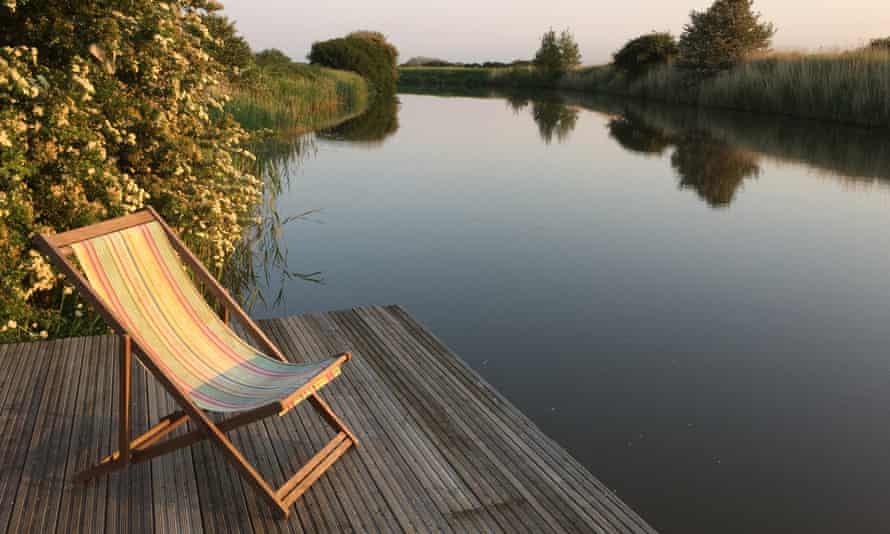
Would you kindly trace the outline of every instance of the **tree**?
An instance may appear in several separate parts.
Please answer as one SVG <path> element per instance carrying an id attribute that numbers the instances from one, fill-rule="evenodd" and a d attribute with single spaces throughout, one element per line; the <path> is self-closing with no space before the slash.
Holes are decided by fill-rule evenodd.
<path id="1" fill-rule="evenodd" d="M 629 41 L 618 51 L 613 56 L 613 65 L 620 70 L 633 77 L 640 76 L 653 67 L 673 61 L 679 53 L 677 42 L 671 34 L 666 32 L 653 32 L 648 34 L 640 36 Z"/>
<path id="2" fill-rule="evenodd" d="M 581 65 L 581 54 L 578 46 L 571 32 L 567 30 L 563 30 L 560 35 L 558 42 L 561 56 L 561 66 L 563 72 Z"/>
<path id="3" fill-rule="evenodd" d="M 390 95 L 395 93 L 398 76 L 398 69 L 397 65 L 398 51 L 383 35 L 377 32 L 360 31 L 351 33 L 346 37 L 313 43 L 308 57 L 311 63 L 327 67 L 353 71 L 366 78 L 380 95 Z"/>
<path id="4" fill-rule="evenodd" d="M 771 23 L 760 22 L 760 14 L 753 11 L 753 0 L 717 0 L 704 12 L 692 11 L 690 23 L 685 26 L 679 42 L 679 57 L 678 66 L 706 74 L 713 73 L 732 67 L 750 53 L 768 49 L 776 29 Z"/>
<path id="5" fill-rule="evenodd" d="M 359 30 L 352 32 L 346 36 L 349 39 L 361 39 L 368 42 L 377 48 L 385 52 L 392 67 L 394 80 L 397 80 L 399 75 L 398 70 L 398 59 L 399 53 L 397 48 L 387 40 L 386 36 L 380 32 L 365 30 Z"/>
<path id="6" fill-rule="evenodd" d="M 224 16 L 213 13 L 208 13 L 201 17 L 212 39 L 207 47 L 207 53 L 223 66 L 228 68 L 230 77 L 239 78 L 249 68 L 254 65 L 254 57 L 249 45 L 245 39 L 237 33 L 234 23 Z"/>
<path id="7" fill-rule="evenodd" d="M 534 63 L 538 70 L 548 77 L 555 78 L 562 74 L 563 70 L 562 59 L 562 55 L 556 34 L 551 28 L 542 37 L 540 46 L 534 58 Z"/>

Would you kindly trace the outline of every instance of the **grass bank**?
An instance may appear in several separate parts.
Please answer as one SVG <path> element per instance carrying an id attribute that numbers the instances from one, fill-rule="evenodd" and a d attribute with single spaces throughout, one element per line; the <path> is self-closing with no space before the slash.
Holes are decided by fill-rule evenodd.
<path id="1" fill-rule="evenodd" d="M 569 73 L 557 80 L 543 78 L 534 68 L 496 69 L 474 69 L 441 67 L 403 68 L 401 88 L 428 88 L 462 85 L 466 87 L 483 86 L 513 88 L 537 88 L 560 89 L 634 97 L 665 102 L 745 111 L 774 113 L 804 118 L 836 121 L 869 126 L 890 126 L 890 52 L 877 50 L 858 50 L 846 52 L 810 54 L 794 53 L 772 53 L 754 57 L 721 74 L 703 81 L 693 81 L 681 70 L 669 65 L 661 66 L 638 78 L 632 79 L 608 65 L 583 68 Z"/>
<path id="2" fill-rule="evenodd" d="M 246 81 L 232 85 L 229 90 L 230 100 L 225 107 L 247 131 L 269 130 L 282 135 L 292 135 L 331 126 L 362 112 L 367 106 L 370 98 L 368 85 L 365 79 L 355 73 L 302 64 L 291 65 L 259 69 Z"/>

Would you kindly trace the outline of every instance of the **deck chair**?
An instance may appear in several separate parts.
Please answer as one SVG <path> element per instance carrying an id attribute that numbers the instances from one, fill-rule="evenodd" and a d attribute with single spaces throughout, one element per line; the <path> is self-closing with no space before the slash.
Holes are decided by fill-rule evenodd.
<path id="1" fill-rule="evenodd" d="M 294 502 L 350 447 L 358 444 L 356 438 L 320 396 L 317 391 L 340 374 L 341 366 L 352 357 L 346 352 L 320 362 L 304 364 L 290 363 L 153 209 L 148 208 L 126 216 L 58 234 L 42 234 L 35 239 L 36 247 L 51 259 L 119 337 L 119 411 L 118 450 L 74 477 L 77 481 L 85 481 L 176 450 L 208 438 L 280 517 L 287 517 Z M 225 435 L 228 431 L 273 415 L 283 415 L 305 399 L 335 431 L 337 435 L 278 489 L 272 488 Z M 161 418 L 157 425 L 138 437 L 130 438 L 130 376 L 132 354 L 165 388 L 182 409 Z M 183 264 L 190 268 L 196 280 L 218 299 L 224 312 L 217 314 L 202 296 Z M 231 316 L 238 320 L 263 351 L 257 350 L 239 337 L 228 325 Z M 196 428 L 179 436 L 162 439 L 189 420 Z M 208 412 L 229 414 L 229 418 L 209 417 Z"/>

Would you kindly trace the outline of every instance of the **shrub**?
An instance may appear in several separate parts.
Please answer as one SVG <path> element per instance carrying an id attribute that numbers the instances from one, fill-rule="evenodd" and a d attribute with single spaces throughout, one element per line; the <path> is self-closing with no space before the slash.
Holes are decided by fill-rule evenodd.
<path id="1" fill-rule="evenodd" d="M 760 22 L 760 14 L 753 11 L 753 0 L 717 0 L 704 12 L 692 11 L 690 23 L 685 26 L 679 42 L 679 66 L 707 74 L 730 68 L 750 53 L 769 49 L 775 30 L 773 24 Z"/>
<path id="2" fill-rule="evenodd" d="M 273 48 L 263 50 L 255 54 L 255 61 L 257 65 L 264 68 L 289 66 L 292 62 L 291 58 L 281 51 Z"/>
<path id="3" fill-rule="evenodd" d="M 613 56 L 613 64 L 620 70 L 633 77 L 640 76 L 653 67 L 673 61 L 679 52 L 676 40 L 669 32 L 653 32 L 633 39 L 628 42 L 618 51 Z"/>
<path id="4" fill-rule="evenodd" d="M 5 0 L 0 9 L 0 163 L 0 341 L 93 332 L 102 327 L 100 320 L 87 317 L 41 256 L 29 248 L 36 232 L 57 232 L 132 212 L 150 201 L 207 263 L 220 270 L 240 239 L 245 225 L 251 223 L 261 191 L 261 181 L 243 170 L 242 163 L 253 156 L 241 148 L 246 134 L 223 109 L 224 98 L 216 88 L 223 79 L 223 69 L 207 52 L 210 36 L 201 17 L 215 6 L 207 0 L 183 0 L 167 3 L 142 0 L 115 3 L 116 9 L 105 9 L 92 2 L 20 2 Z"/>
<path id="5" fill-rule="evenodd" d="M 442 59 L 420 56 L 415 56 L 404 62 L 402 66 L 411 67 L 419 67 L 423 66 L 432 67 L 436 67 L 455 66 L 455 64 Z"/>
<path id="6" fill-rule="evenodd" d="M 877 49 L 881 50 L 890 51 L 890 37 L 883 38 L 879 38 L 871 40 L 868 46 L 873 49 Z"/>
<path id="7" fill-rule="evenodd" d="M 346 37 L 313 43 L 309 56 L 310 63 L 334 68 L 353 71 L 366 78 L 377 91 L 387 95 L 395 93 L 398 71 L 397 62 L 398 52 L 380 33 L 363 31 L 353 33 Z"/>

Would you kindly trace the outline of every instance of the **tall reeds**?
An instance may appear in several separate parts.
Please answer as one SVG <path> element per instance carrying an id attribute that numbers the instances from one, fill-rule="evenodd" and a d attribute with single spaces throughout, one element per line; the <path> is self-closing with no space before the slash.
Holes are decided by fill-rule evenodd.
<path id="1" fill-rule="evenodd" d="M 366 108 L 369 98 L 369 90 L 366 81 L 357 74 L 307 65 L 295 64 L 280 69 L 261 69 L 247 81 L 231 87 L 231 99 L 225 107 L 244 128 L 250 131 L 269 129 L 282 134 L 295 134 L 322 127 L 337 122 Z"/>
<path id="2" fill-rule="evenodd" d="M 746 111 L 776 113 L 805 118 L 829 120 L 861 125 L 890 127 L 890 51 L 871 48 L 840 52 L 803 53 L 795 52 L 776 52 L 752 56 L 734 67 L 710 78 L 694 78 L 688 72 L 669 64 L 658 67 L 641 76 L 631 78 L 609 65 L 589 67 L 575 70 L 554 81 L 541 76 L 531 68 L 494 69 L 417 68 L 403 70 L 403 80 L 407 86 L 450 85 L 454 84 L 524 88 L 552 88 L 635 97 L 668 102 Z"/>

